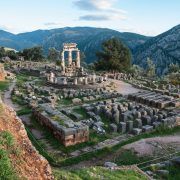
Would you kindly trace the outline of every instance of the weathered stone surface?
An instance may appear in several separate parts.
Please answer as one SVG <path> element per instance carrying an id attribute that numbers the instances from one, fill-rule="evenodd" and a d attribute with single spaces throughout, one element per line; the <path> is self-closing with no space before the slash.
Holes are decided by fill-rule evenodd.
<path id="1" fill-rule="evenodd" d="M 152 131 L 153 130 L 153 126 L 147 125 L 146 125 L 142 127 L 142 131 L 147 133 Z"/>
<path id="2" fill-rule="evenodd" d="M 78 104 L 82 103 L 81 99 L 77 98 L 73 98 L 75 99 L 72 99 L 73 104 Z"/>
<path id="3" fill-rule="evenodd" d="M 135 135 L 139 135 L 142 131 L 142 129 L 137 128 L 133 128 L 132 133 Z"/>
<path id="4" fill-rule="evenodd" d="M 126 123 L 124 122 L 120 122 L 118 125 L 118 132 L 122 133 L 126 133 Z"/>
<path id="5" fill-rule="evenodd" d="M 110 125 L 110 130 L 113 132 L 117 132 L 117 125 L 113 123 L 111 124 Z"/>

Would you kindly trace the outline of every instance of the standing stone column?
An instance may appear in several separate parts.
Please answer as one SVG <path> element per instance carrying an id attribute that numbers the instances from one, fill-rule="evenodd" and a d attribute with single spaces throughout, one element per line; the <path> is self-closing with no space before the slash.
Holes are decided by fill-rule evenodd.
<path id="1" fill-rule="evenodd" d="M 87 85 L 88 83 L 87 77 L 85 77 L 84 80 L 84 85 Z"/>
<path id="2" fill-rule="evenodd" d="M 64 51 L 62 51 L 61 56 L 61 62 L 62 70 L 64 73 L 65 69 L 65 62 L 64 55 Z"/>
<path id="3" fill-rule="evenodd" d="M 74 85 L 77 85 L 77 78 L 75 78 L 74 81 Z"/>
<path id="4" fill-rule="evenodd" d="M 52 72 L 50 74 L 50 82 L 53 83 L 54 83 L 55 74 Z"/>
<path id="5" fill-rule="evenodd" d="M 92 80 L 93 84 L 96 83 L 96 74 L 94 73 L 92 77 Z"/>
<path id="6" fill-rule="evenodd" d="M 68 65 L 72 65 L 72 51 L 68 51 Z"/>
<path id="7" fill-rule="evenodd" d="M 77 52 L 76 63 L 76 67 L 79 68 L 80 68 L 80 51 L 78 49 Z"/>

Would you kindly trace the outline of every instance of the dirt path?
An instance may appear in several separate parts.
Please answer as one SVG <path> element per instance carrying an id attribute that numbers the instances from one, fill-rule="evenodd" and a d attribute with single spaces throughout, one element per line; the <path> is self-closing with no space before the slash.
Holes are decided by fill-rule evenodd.
<path id="1" fill-rule="evenodd" d="M 132 86 L 131 84 L 118 80 L 111 79 L 111 81 L 115 83 L 116 87 L 115 90 L 116 90 L 123 95 L 127 95 L 133 93 L 135 93 L 141 90 L 139 89 L 138 89 Z"/>
<path id="2" fill-rule="evenodd" d="M 10 85 L 8 90 L 6 91 L 5 92 L 3 98 L 4 103 L 8 106 L 12 107 L 15 111 L 19 110 L 21 108 L 17 105 L 13 104 L 11 97 L 11 92 L 12 94 L 13 88 L 14 88 L 16 84 L 16 80 L 13 80 L 13 81 Z"/>
<path id="3" fill-rule="evenodd" d="M 176 135 L 174 136 L 156 137 L 152 138 L 144 139 L 138 141 L 131 144 L 129 144 L 123 147 L 125 149 L 131 149 L 136 152 L 138 156 L 158 156 L 162 154 L 163 155 L 167 153 L 173 152 L 176 151 L 180 151 L 180 135 Z"/>
<path id="4" fill-rule="evenodd" d="M 130 144 L 124 146 L 114 153 L 104 156 L 102 156 L 98 158 L 97 157 L 93 158 L 90 160 L 81 162 L 72 166 L 64 167 L 64 169 L 77 169 L 86 167 L 97 166 L 101 166 L 105 164 L 103 163 L 110 161 L 110 162 L 114 162 L 117 157 L 125 150 L 128 149 L 132 149 L 136 151 L 137 153 L 141 153 L 142 156 L 147 155 L 152 156 L 152 149 L 154 153 L 155 151 L 156 156 L 159 156 L 164 155 L 168 153 L 171 153 L 176 151 L 180 151 L 180 135 L 176 134 L 178 135 L 172 136 L 157 137 L 151 138 L 143 139 Z"/>

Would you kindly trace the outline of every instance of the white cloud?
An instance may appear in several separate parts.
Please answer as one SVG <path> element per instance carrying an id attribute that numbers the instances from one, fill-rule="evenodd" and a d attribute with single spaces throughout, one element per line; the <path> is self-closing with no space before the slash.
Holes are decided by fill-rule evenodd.
<path id="1" fill-rule="evenodd" d="M 90 20 L 94 21 L 105 20 L 122 19 L 126 19 L 127 12 L 125 11 L 114 7 L 114 5 L 117 0 L 77 0 L 75 1 L 74 2 L 75 6 L 76 6 L 81 10 L 86 11 L 90 11 L 90 12 L 94 11 L 98 13 L 99 14 L 93 15 L 95 14 L 90 14 L 82 16 L 79 17 L 80 20 L 86 20 L 90 21 Z"/>
<path id="2" fill-rule="evenodd" d="M 79 20 L 92 21 L 101 21 L 110 20 L 110 18 L 108 16 L 104 15 L 91 15 L 93 14 L 89 15 L 81 16 L 80 15 Z"/>
<path id="3" fill-rule="evenodd" d="M 57 22 L 48 22 L 43 24 L 46 26 L 58 26 L 62 24 L 58 22 Z"/>
<path id="4" fill-rule="evenodd" d="M 105 10 L 110 9 L 115 1 L 116 0 L 77 0 L 75 1 L 74 2 L 74 3 L 79 9 L 84 10 L 90 11 L 93 10 L 95 11 L 100 10 Z"/>

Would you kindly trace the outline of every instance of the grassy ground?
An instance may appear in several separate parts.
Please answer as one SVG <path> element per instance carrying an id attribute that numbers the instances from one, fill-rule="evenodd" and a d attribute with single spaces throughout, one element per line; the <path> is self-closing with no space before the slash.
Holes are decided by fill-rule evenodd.
<path id="1" fill-rule="evenodd" d="M 82 115 L 83 119 L 88 119 L 89 117 L 89 116 L 86 111 L 86 110 L 81 107 L 76 107 L 78 108 L 74 108 L 73 111 L 81 115 Z"/>
<path id="2" fill-rule="evenodd" d="M 72 100 L 70 99 L 60 99 L 58 102 L 59 105 L 63 105 L 67 106 L 72 104 Z"/>
<path id="3" fill-rule="evenodd" d="M 7 89 L 9 85 L 9 82 L 7 81 L 1 81 L 0 84 L 0 91 L 3 91 Z"/>
<path id="4" fill-rule="evenodd" d="M 26 106 L 21 109 L 17 111 L 17 115 L 20 116 L 30 114 L 32 112 L 31 108 L 30 108 Z"/>
<path id="5" fill-rule="evenodd" d="M 14 95 L 12 95 L 11 98 L 14 103 L 19 105 L 22 106 L 26 105 L 26 104 L 23 99 L 24 98 Z"/>
<path id="6" fill-rule="evenodd" d="M 180 176 L 179 165 L 172 164 L 168 166 L 168 165 L 164 167 L 158 168 L 156 165 L 157 162 L 153 163 L 155 162 L 152 162 L 150 167 L 149 165 L 148 167 L 143 169 L 144 171 L 148 171 L 148 170 L 152 171 L 154 175 L 153 178 L 155 179 L 162 180 L 160 179 L 165 180 L 179 180 L 180 178 Z M 160 174 L 156 171 L 158 170 L 166 170 L 170 173 L 166 174 Z M 177 156 L 178 158 L 180 154 L 177 154 Z"/>
<path id="7" fill-rule="evenodd" d="M 115 163 L 120 166 L 121 165 L 130 165 L 137 164 L 142 162 L 147 161 L 151 158 L 149 157 L 138 157 L 133 151 L 129 150 L 122 150 L 121 154 L 115 159 Z"/>
<path id="8" fill-rule="evenodd" d="M 169 171 L 169 176 L 168 174 L 167 180 L 176 180 L 180 179 L 180 170 L 178 166 L 171 166 L 166 169 Z"/>
<path id="9" fill-rule="evenodd" d="M 14 148 L 14 141 L 13 137 L 9 132 L 6 131 L 0 132 L 0 179 L 5 180 L 9 180 L 14 179 L 14 180 L 18 179 L 16 174 L 11 163 L 10 156 L 11 155 L 12 155 L 14 151 L 15 153 Z"/>
<path id="10" fill-rule="evenodd" d="M 75 170 L 68 171 L 62 170 L 54 170 L 55 179 L 58 180 L 62 180 L 60 179 L 67 180 L 99 180 L 103 179 L 112 180 L 132 180 L 139 179 L 144 180 L 148 179 L 141 174 L 132 170 L 112 170 L 114 171 L 101 167 L 93 167 L 91 168 L 86 168 Z"/>
<path id="11" fill-rule="evenodd" d="M 179 132 L 180 132 L 180 127 L 176 127 L 172 129 L 164 128 L 158 129 L 155 131 L 150 133 L 138 135 L 139 136 L 135 136 L 127 140 L 116 145 L 111 148 L 106 148 L 92 152 L 84 154 L 80 156 L 72 158 L 66 159 L 59 164 L 62 166 L 67 166 L 79 163 L 79 162 L 89 160 L 93 158 L 97 158 L 104 157 L 108 155 L 116 152 L 123 146 L 127 144 L 128 144 L 132 143 L 141 139 L 153 137 L 158 136 L 163 136 L 173 134 Z"/>

